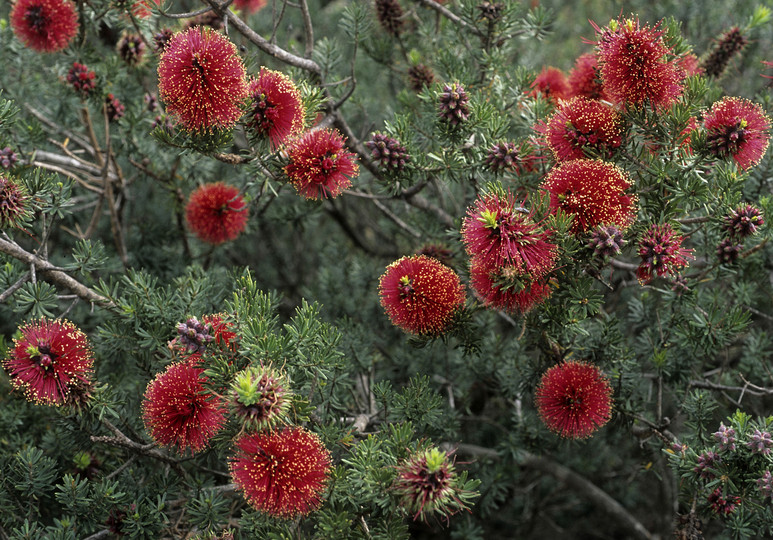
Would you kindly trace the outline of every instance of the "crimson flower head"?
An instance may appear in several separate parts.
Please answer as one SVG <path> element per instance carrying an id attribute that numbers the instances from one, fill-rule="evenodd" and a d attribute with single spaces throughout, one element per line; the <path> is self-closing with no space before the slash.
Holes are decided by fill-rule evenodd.
<path id="1" fill-rule="evenodd" d="M 469 256 L 491 268 L 496 268 L 506 265 L 523 274 L 534 277 L 543 275 L 553 268 L 557 255 L 557 246 L 549 241 L 550 234 L 534 221 L 534 216 L 521 203 L 517 203 L 511 193 L 499 193 L 494 192 L 480 196 L 473 206 L 469 208 L 462 227 L 462 238 Z"/>
<path id="2" fill-rule="evenodd" d="M 602 85 L 598 68 L 598 58 L 596 54 L 586 53 L 581 55 L 577 58 L 573 67 L 566 78 L 569 86 L 569 97 L 585 97 L 591 99 L 608 99 Z"/>
<path id="3" fill-rule="evenodd" d="M 79 25 L 76 7 L 71 0 L 17 0 L 11 9 L 10 16 L 10 24 L 17 37 L 28 47 L 40 52 L 56 52 L 65 48 L 76 35 Z"/>
<path id="4" fill-rule="evenodd" d="M 611 419 L 612 397 L 612 390 L 608 379 L 596 365 L 575 361 L 567 361 L 549 368 L 542 377 L 535 394 L 535 400 L 540 416 L 548 429 L 563 437 L 576 439 L 589 437 L 599 428 L 606 424 Z"/>
<path id="5" fill-rule="evenodd" d="M 42 318 L 36 322 L 31 322 L 19 328 L 22 337 L 14 339 L 14 348 L 3 362 L 3 366 L 7 373 L 14 388 L 22 390 L 29 401 L 39 404 L 59 406 L 73 404 L 78 405 L 85 401 L 92 384 L 93 366 L 93 355 L 85 334 L 69 321 L 63 320 L 49 320 Z"/>
<path id="6" fill-rule="evenodd" d="M 682 83 L 685 73 L 675 59 L 668 59 L 672 52 L 662 40 L 663 31 L 647 26 L 641 26 L 638 20 L 626 19 L 621 21 L 611 21 L 608 27 L 601 29 L 594 25 L 599 37 L 597 44 L 599 67 L 603 86 L 607 94 L 615 101 L 639 106 L 648 101 L 658 108 L 668 107 L 678 99 L 682 92 Z"/>
<path id="7" fill-rule="evenodd" d="M 410 333 L 422 335 L 437 335 L 445 331 L 457 310 L 464 304 L 465 297 L 464 288 L 457 274 L 452 269 L 435 259 L 422 255 L 401 258 L 389 265 L 379 281 L 379 290 L 380 302 L 393 324 Z"/>
<path id="8" fill-rule="evenodd" d="M 524 314 L 543 302 L 551 295 L 552 289 L 545 278 L 535 279 L 527 274 L 523 274 L 519 268 L 513 266 L 493 267 L 474 259 L 471 261 L 470 278 L 470 284 L 473 290 L 487 308 L 502 310 L 507 312 Z"/>
<path id="9" fill-rule="evenodd" d="M 769 145 L 771 120 L 764 112 L 761 106 L 745 99 L 732 97 L 725 97 L 714 103 L 705 117 L 704 122 L 706 133 L 706 145 L 709 152 L 720 158 L 732 157 L 741 169 L 748 169 L 758 163 L 764 155 Z"/>
<path id="10" fill-rule="evenodd" d="M 260 366 L 252 366 L 236 374 L 229 393 L 229 406 L 244 427 L 250 431 L 256 431 L 267 428 L 272 428 L 286 421 L 292 395 L 287 377 L 282 373 L 270 367 Z"/>
<path id="11" fill-rule="evenodd" d="M 159 373 L 147 386 L 142 406 L 144 424 L 151 437 L 159 444 L 176 448 L 181 453 L 189 448 L 196 453 L 206 447 L 211 439 L 224 426 L 226 410 L 221 399 L 208 391 L 204 385 L 206 378 L 203 374 L 204 369 L 196 366 L 198 355 L 194 354 L 186 360 L 169 365 L 164 372 Z"/>
<path id="12" fill-rule="evenodd" d="M 450 516 L 468 508 L 466 501 L 474 494 L 460 487 L 452 458 L 447 453 L 433 447 L 415 454 L 396 466 L 397 475 L 391 487 L 400 498 L 400 505 L 416 520 L 427 522 L 430 516 L 439 514 L 447 523 Z"/>
<path id="13" fill-rule="evenodd" d="M 0 173 L 0 230 L 15 226 L 22 220 L 26 218 L 30 212 L 29 207 L 29 197 L 24 187 L 11 177 L 4 174 Z"/>
<path id="14" fill-rule="evenodd" d="M 570 87 L 565 74 L 562 70 L 551 66 L 545 66 L 540 72 L 530 86 L 531 90 L 528 95 L 534 97 L 541 95 L 545 98 L 556 104 L 562 99 L 569 97 L 570 93 Z"/>
<path id="15" fill-rule="evenodd" d="M 670 224 L 652 224 L 640 238 L 638 252 L 642 260 L 637 270 L 637 276 L 642 283 L 648 283 L 656 276 L 662 277 L 668 274 L 673 275 L 677 273 L 688 264 L 687 258 L 694 258 L 692 254 L 693 250 L 680 247 L 684 238 L 673 231 Z"/>
<path id="16" fill-rule="evenodd" d="M 554 114 L 548 119 L 547 123 L 539 127 L 557 161 L 565 161 L 587 157 L 585 151 L 589 150 L 600 157 L 608 159 L 622 142 L 621 116 L 616 110 L 600 101 L 576 97 L 560 104 Z"/>
<path id="17" fill-rule="evenodd" d="M 186 218 L 190 227 L 199 239 L 214 245 L 218 245 L 234 239 L 245 229 L 249 212 L 244 200 L 237 187 L 218 182 L 204 185 L 193 192 L 186 207 Z"/>
<path id="18" fill-rule="evenodd" d="M 248 97 L 248 91 L 245 68 L 234 44 L 224 35 L 209 28 L 202 28 L 197 26 L 177 33 L 165 44 L 158 66 L 159 94 L 166 105 L 167 112 L 176 117 L 185 130 L 193 132 L 210 131 L 214 128 L 228 129 L 234 125 L 241 116 L 240 104 Z"/>
<path id="19" fill-rule="evenodd" d="M 265 7 L 267 0 L 234 0 L 233 5 L 234 7 L 243 11 L 249 14 L 255 13 Z"/>
<path id="20" fill-rule="evenodd" d="M 234 482 L 243 493 L 245 499 L 252 507 L 271 516 L 288 519 L 300 515 L 305 515 L 319 508 L 332 466 L 331 455 L 317 435 L 301 427 L 287 427 L 280 430 L 266 431 L 245 435 L 235 441 L 236 455 L 229 460 L 230 473 Z"/>
<path id="21" fill-rule="evenodd" d="M 740 205 L 723 218 L 723 229 L 732 236 L 736 236 L 742 239 L 757 233 L 759 227 L 763 226 L 765 222 L 761 210 L 753 205 L 747 203 Z"/>
<path id="22" fill-rule="evenodd" d="M 222 313 L 203 315 L 202 320 L 204 324 L 211 326 L 215 344 L 219 345 L 228 349 L 235 350 L 237 346 L 236 340 L 237 336 L 233 323 L 226 320 L 226 314 Z"/>
<path id="23" fill-rule="evenodd" d="M 561 163 L 550 171 L 541 186 L 549 193 L 551 210 L 555 212 L 559 209 L 574 216 L 572 233 L 586 233 L 601 225 L 615 225 L 622 230 L 626 230 L 634 220 L 636 213 L 636 197 L 625 193 L 632 183 L 626 173 L 613 164 L 598 160 L 579 159 Z"/>
<path id="24" fill-rule="evenodd" d="M 300 93 L 291 79 L 282 73 L 261 67 L 258 78 L 249 81 L 249 94 L 253 103 L 248 110 L 246 124 L 259 135 L 268 137 L 273 149 L 283 144 L 291 137 L 300 133 L 303 129 L 304 107 Z"/>
<path id="25" fill-rule="evenodd" d="M 351 185 L 351 179 L 357 176 L 359 172 L 356 156 L 345 147 L 345 139 L 336 131 L 329 129 L 311 130 L 290 141 L 288 147 L 289 162 L 284 169 L 291 183 L 301 195 L 309 199 L 334 198 Z"/>

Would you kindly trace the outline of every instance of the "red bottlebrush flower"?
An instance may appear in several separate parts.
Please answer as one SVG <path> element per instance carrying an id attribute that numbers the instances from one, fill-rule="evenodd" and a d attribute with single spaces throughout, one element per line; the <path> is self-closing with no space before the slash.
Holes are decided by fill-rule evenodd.
<path id="1" fill-rule="evenodd" d="M 706 145 L 709 152 L 720 158 L 732 157 L 741 169 L 748 169 L 755 165 L 762 159 L 769 145 L 771 121 L 760 105 L 741 98 L 725 97 L 714 103 L 704 118 L 704 126 L 706 130 Z"/>
<path id="2" fill-rule="evenodd" d="M 203 185 L 193 192 L 186 207 L 186 218 L 190 227 L 199 239 L 214 245 L 233 240 L 245 229 L 249 212 L 244 200 L 236 187 L 219 182 Z"/>
<path id="3" fill-rule="evenodd" d="M 317 435 L 301 427 L 288 427 L 281 430 L 267 431 L 246 435 L 236 440 L 235 444 L 237 455 L 229 460 L 229 466 L 232 479 L 243 492 L 244 497 L 253 508 L 275 517 L 288 518 L 307 514 L 319 508 L 322 502 L 322 497 L 332 465 L 331 455 Z"/>
<path id="4" fill-rule="evenodd" d="M 229 406 L 247 431 L 257 431 L 273 427 L 286 422 L 292 396 L 286 376 L 270 367 L 262 367 L 252 366 L 241 372 L 237 373 L 231 386 Z"/>
<path id="5" fill-rule="evenodd" d="M 291 79 L 282 73 L 261 67 L 258 79 L 252 79 L 249 84 L 249 93 L 253 102 L 247 114 L 246 125 L 262 136 L 268 136 L 272 150 L 285 143 L 289 138 L 298 134 L 302 131 L 305 111 L 300 93 Z"/>
<path id="6" fill-rule="evenodd" d="M 112 122 L 116 121 L 122 117 L 125 113 L 125 106 L 121 103 L 119 99 L 115 97 L 112 93 L 108 93 L 105 99 L 107 118 Z"/>
<path id="7" fill-rule="evenodd" d="M 626 173 L 614 165 L 600 160 L 580 159 L 561 163 L 550 171 L 541 186 L 548 192 L 550 197 L 550 207 L 554 212 L 559 209 L 574 216 L 572 231 L 576 233 L 586 233 L 601 225 L 615 225 L 623 231 L 634 221 L 636 213 L 636 197 L 623 192 L 631 186 L 631 182 Z"/>
<path id="8" fill-rule="evenodd" d="M 29 323 L 19 328 L 22 337 L 14 339 L 14 348 L 2 363 L 14 388 L 22 390 L 28 400 L 35 403 L 58 406 L 69 404 L 80 405 L 88 397 L 93 371 L 93 356 L 86 335 L 70 322 L 65 320 L 48 320 L 42 317 L 39 322 Z"/>
<path id="9" fill-rule="evenodd" d="M 116 48 L 119 55 L 129 66 L 136 66 L 141 64 L 144 59 L 145 48 L 145 44 L 142 38 L 139 34 L 129 33 L 124 32 L 117 43 Z"/>
<path id="10" fill-rule="evenodd" d="M 181 453 L 189 448 L 196 453 L 206 447 L 211 439 L 224 426 L 226 410 L 221 399 L 208 391 L 204 385 L 206 378 L 203 374 L 204 369 L 195 365 L 198 355 L 193 355 L 184 361 L 170 364 L 165 371 L 158 374 L 147 386 L 142 406 L 143 418 L 147 430 L 152 438 L 161 445 L 174 447 Z"/>
<path id="11" fill-rule="evenodd" d="M 637 105 L 641 105 L 648 101 L 658 108 L 667 107 L 677 100 L 682 92 L 683 71 L 674 59 L 667 59 L 673 53 L 662 41 L 663 30 L 640 25 L 638 20 L 626 19 L 622 21 L 613 21 L 608 28 L 601 29 L 594 25 L 599 37 L 597 44 L 600 74 L 605 91 L 615 101 Z"/>
<path id="12" fill-rule="evenodd" d="M 248 14 L 252 14 L 257 12 L 261 10 L 267 4 L 267 0 L 234 0 L 233 5 L 236 8 L 243 11 Z"/>
<path id="13" fill-rule="evenodd" d="M 669 223 L 663 224 L 654 224 L 640 237 L 638 252 L 642 260 L 637 270 L 637 276 L 642 283 L 649 283 L 656 275 L 662 277 L 667 274 L 674 275 L 688 264 L 687 258 L 693 258 L 692 252 L 693 250 L 681 247 L 683 237 L 673 231 Z"/>
<path id="14" fill-rule="evenodd" d="M 571 90 L 564 71 L 554 67 L 548 66 L 542 69 L 530 86 L 532 90 L 527 94 L 532 97 L 536 97 L 541 94 L 545 98 L 556 104 L 562 99 L 566 99 L 570 96 Z"/>
<path id="15" fill-rule="evenodd" d="M 535 280 L 526 274 L 522 273 L 518 268 L 505 266 L 500 268 L 494 268 L 473 259 L 471 265 L 470 285 L 475 293 L 487 308 L 502 310 L 512 313 L 520 313 L 524 314 L 543 302 L 551 295 L 552 289 L 545 280 Z"/>
<path id="16" fill-rule="evenodd" d="M 596 55 L 591 53 L 585 53 L 577 58 L 573 67 L 570 71 L 567 78 L 567 82 L 569 86 L 569 92 L 568 97 L 575 97 L 579 96 L 591 99 L 608 99 L 602 85 L 598 68 L 598 59 Z"/>
<path id="17" fill-rule="evenodd" d="M 236 47 L 227 37 L 209 28 L 193 27 L 175 34 L 165 46 L 158 65 L 159 93 L 166 106 L 167 112 L 176 117 L 183 128 L 192 132 L 208 131 L 214 128 L 228 129 L 234 125 L 242 114 L 240 105 L 248 95 L 245 69 Z"/>
<path id="18" fill-rule="evenodd" d="M 433 447 L 415 454 L 395 467 L 397 474 L 391 487 L 400 498 L 400 504 L 412 517 L 414 521 L 419 520 L 427 522 L 430 516 L 439 515 L 447 524 L 450 516 L 468 508 L 465 500 L 474 494 L 460 487 L 454 465 L 449 455 Z"/>
<path id="19" fill-rule="evenodd" d="M 707 77 L 716 78 L 722 75 L 733 56 L 741 52 L 749 41 L 738 27 L 733 27 L 722 35 L 716 45 L 702 63 L 701 66 Z"/>
<path id="20" fill-rule="evenodd" d="M 356 177 L 359 172 L 356 156 L 345 148 L 345 139 L 336 131 L 328 129 L 321 129 L 307 132 L 297 138 L 290 141 L 288 145 L 289 162 L 284 169 L 291 183 L 301 195 L 309 199 L 334 198 L 351 185 L 351 178 Z"/>
<path id="21" fill-rule="evenodd" d="M 724 226 L 724 230 L 731 236 L 736 236 L 742 239 L 757 233 L 759 228 L 765 223 L 761 210 L 754 206 L 749 204 L 742 204 L 723 218 Z"/>
<path id="22" fill-rule="evenodd" d="M 379 294 L 381 303 L 392 323 L 407 332 L 422 335 L 439 335 L 446 330 L 455 313 L 465 302 L 464 288 L 458 276 L 454 271 L 437 260 L 421 255 L 408 257 L 403 257 L 389 265 L 379 281 Z"/>
<path id="23" fill-rule="evenodd" d="M 10 177 L 0 174 L 0 230 L 11 227 L 15 227 L 18 223 L 26 218 L 30 212 L 28 204 L 28 196 L 24 187 Z"/>
<path id="24" fill-rule="evenodd" d="M 699 64 L 697 56 L 691 53 L 687 53 L 677 59 L 677 64 L 684 72 L 687 77 L 691 76 L 702 75 L 704 74 L 704 70 Z"/>
<path id="25" fill-rule="evenodd" d="M 70 0 L 17 0 L 11 9 L 10 16 L 10 24 L 17 37 L 28 47 L 40 52 L 56 52 L 65 48 L 76 35 L 79 25 L 76 7 Z"/>
<path id="26" fill-rule="evenodd" d="M 86 66 L 75 61 L 67 74 L 66 81 L 83 97 L 88 97 L 96 87 L 96 74 Z"/>
<path id="27" fill-rule="evenodd" d="M 540 416 L 548 429 L 561 436 L 575 439 L 588 437 L 610 420 L 612 405 L 612 390 L 608 379 L 598 367 L 589 363 L 574 361 L 566 361 L 548 369 L 542 377 L 535 394 L 535 400 Z"/>
<path id="28" fill-rule="evenodd" d="M 607 160 L 622 143 L 621 116 L 616 110 L 600 101 L 579 97 L 575 97 L 558 105 L 556 112 L 538 129 L 544 136 L 547 144 L 553 153 L 557 161 L 565 161 L 587 157 L 585 151 L 589 150 Z"/>
<path id="29" fill-rule="evenodd" d="M 553 268 L 557 257 L 557 246 L 548 241 L 550 234 L 542 229 L 534 220 L 534 216 L 521 203 L 517 203 L 511 193 L 493 193 L 483 195 L 469 208 L 462 227 L 462 239 L 470 256 L 490 268 L 508 266 L 522 274 L 532 278 L 542 276 Z"/>
<path id="30" fill-rule="evenodd" d="M 149 18 L 152 14 L 152 8 L 148 0 L 136 0 L 133 4 L 131 8 L 132 15 L 136 18 L 145 19 Z M 161 0 L 153 0 L 153 3 L 158 6 L 161 2 Z"/>

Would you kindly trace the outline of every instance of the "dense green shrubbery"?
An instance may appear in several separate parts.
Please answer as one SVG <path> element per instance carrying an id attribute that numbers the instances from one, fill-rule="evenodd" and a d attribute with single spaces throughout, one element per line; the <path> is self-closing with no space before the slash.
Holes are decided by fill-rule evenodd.
<path id="1" fill-rule="evenodd" d="M 771 536 L 770 2 L 634 2 L 621 14 L 618 2 L 561 3 L 471 0 L 272 1 L 252 14 L 244 2 L 81 0 L 73 3 L 80 23 L 68 46 L 48 53 L 24 46 L 9 6 L 0 6 L 0 538 L 678 538 Z M 226 33 L 250 77 L 263 67 L 286 74 L 302 100 L 302 131 L 331 134 L 325 150 L 285 140 L 279 145 L 241 123 L 202 132 L 182 130 L 169 105 L 176 90 L 159 90 L 157 41 L 196 23 Z M 571 86 L 550 65 L 567 73 L 582 54 L 626 31 L 645 29 L 654 52 L 651 81 L 669 69 L 679 90 L 637 100 L 602 94 L 614 136 L 601 145 L 585 140 L 578 168 L 590 180 L 566 188 L 549 130 L 574 129 L 581 120 L 563 121 Z M 26 400 L 13 364 L 22 356 L 44 373 L 55 348 L 29 337 L 42 318 L 72 320 L 93 349 L 93 378 L 70 385 L 61 400 L 28 390 Z M 257 457 L 279 447 L 266 434 L 289 434 L 289 463 L 315 456 L 289 476 L 316 489 L 309 499 L 290 490 L 290 502 L 247 502 L 233 472 L 236 448 L 259 425 Z M 148 384 L 192 354 L 188 400 L 198 412 L 223 398 L 224 417 L 208 421 L 180 436 L 148 412 Z M 215 181 L 230 185 L 220 212 L 236 221 L 202 241 L 195 231 L 220 219 L 185 213 L 192 192 Z M 589 411 L 596 420 L 545 413 L 568 368 L 585 374 L 581 390 L 563 403 Z M 255 377 L 273 377 L 272 423 L 246 423 L 241 415 L 258 407 Z M 302 173 L 313 165 L 340 183 L 321 200 L 305 200 Z M 476 251 L 492 231 L 514 227 L 517 256 Z M 404 298 L 427 295 L 420 319 L 398 318 Z M 426 278 L 409 277 L 420 253 L 437 258 Z M 737 108 L 742 117 L 720 118 L 716 102 Z M 444 298 L 457 274 L 467 295 Z M 255 115 L 255 100 L 230 104 Z M 214 431 L 199 449 L 201 425 Z M 311 476 L 324 468 L 323 490 Z M 415 489 L 440 494 L 424 501 Z"/>

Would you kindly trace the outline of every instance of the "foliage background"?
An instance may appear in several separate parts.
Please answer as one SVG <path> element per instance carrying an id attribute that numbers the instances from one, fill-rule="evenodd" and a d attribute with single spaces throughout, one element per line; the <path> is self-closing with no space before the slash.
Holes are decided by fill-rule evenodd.
<path id="1" fill-rule="evenodd" d="M 479 166 L 491 141 L 524 138 L 550 108 L 544 101 L 519 101 L 543 64 L 567 70 L 595 36 L 589 20 L 603 25 L 623 12 L 652 23 L 671 16 L 698 57 L 706 53 L 725 29 L 745 25 L 764 2 L 508 2 L 502 33 L 521 32 L 484 54 L 474 38 L 419 2 L 404 2 L 412 25 L 399 42 L 380 29 L 370 2 L 308 1 L 314 24 L 314 55 L 326 82 L 344 81 L 354 67 L 358 86 L 339 110 L 359 141 L 388 128 L 407 143 L 422 171 L 399 187 L 363 170 L 353 189 L 372 197 L 348 195 L 322 203 L 302 201 L 289 186 L 268 178 L 254 162 L 235 166 L 198 152 L 175 149 L 150 136 L 154 115 L 146 110 L 144 93 L 156 94 L 155 54 L 141 67 L 127 67 L 113 50 L 120 31 L 134 26 L 113 2 L 82 2 L 85 31 L 74 48 L 44 56 L 23 47 L 4 23 L 0 32 L 0 87 L 19 112 L 0 112 L 0 147 L 15 147 L 28 165 L 52 164 L 65 145 L 87 137 L 82 108 L 90 110 L 96 139 L 116 153 L 113 201 L 100 212 L 90 242 L 78 241 L 74 232 L 87 230 L 100 195 L 77 182 L 26 166 L 15 172 L 37 187 L 41 207 L 27 231 L 6 232 L 31 252 L 47 237 L 47 259 L 114 303 L 110 310 L 75 298 L 55 281 L 28 281 L 0 305 L 0 348 L 7 349 L 20 322 L 37 317 L 66 315 L 87 333 L 95 347 L 100 388 L 89 411 L 81 415 L 27 404 L 0 375 L 0 533 L 3 538 L 80 538 L 101 535 L 111 509 L 132 507 L 125 530 L 130 537 L 209 537 L 230 525 L 244 538 L 545 538 L 642 538 L 624 518 L 608 519 L 615 500 L 653 535 L 670 536 L 678 513 L 688 514 L 696 484 L 671 467 L 661 435 L 667 430 L 697 449 L 711 444 L 710 433 L 738 407 L 756 418 L 770 414 L 773 300 L 770 272 L 773 265 L 768 228 L 754 241 L 763 246 L 736 266 L 709 267 L 719 235 L 716 222 L 697 230 L 690 243 L 701 255 L 691 271 L 695 292 L 680 298 L 664 284 L 642 288 L 628 270 L 602 271 L 616 289 L 609 292 L 568 259 L 560 293 L 524 319 L 471 308 L 466 333 L 428 343 L 408 337 L 390 325 L 377 300 L 378 279 L 387 264 L 432 242 L 452 249 L 454 267 L 465 276 L 465 257 L 458 241 L 461 219 L 480 186 L 495 178 Z M 109 435 L 106 418 L 139 444 L 148 442 L 138 411 L 147 382 L 170 361 L 167 345 L 179 320 L 220 310 L 238 314 L 243 354 L 272 359 L 288 368 L 299 396 L 297 418 L 310 420 L 338 462 L 329 502 L 307 521 L 275 522 L 249 509 L 233 491 L 219 488 L 228 482 L 224 460 L 234 426 L 203 456 L 178 462 L 91 439 Z M 532 404 L 532 389 L 556 356 L 591 359 L 613 377 L 617 410 L 612 422 L 589 441 L 562 441 L 543 428 Z M 410 449 L 428 441 L 456 451 L 458 465 L 482 482 L 473 512 L 453 517 L 449 526 L 411 523 L 398 509 L 384 472 Z M 197 241 L 178 221 L 184 198 L 199 184 L 222 180 L 245 187 L 252 202 L 248 231 L 232 243 L 213 249 Z M 470 81 L 476 119 L 473 147 L 437 130 L 431 90 L 419 97 L 407 89 L 405 71 L 414 57 L 433 66 L 440 79 Z M 695 94 L 704 107 L 721 95 L 747 96 L 771 111 L 769 80 L 760 76 L 773 44 L 771 23 L 754 28 L 743 54 L 733 59 L 725 75 Z M 719 195 L 688 185 L 663 212 L 668 217 L 706 214 L 747 200 L 769 209 L 770 155 L 741 182 L 731 182 L 732 171 L 719 168 Z M 299 11 L 276 1 L 248 19 L 252 28 L 302 56 L 306 41 Z M 104 129 L 98 97 L 84 104 L 62 81 L 74 60 L 96 69 L 103 93 L 114 92 L 126 106 L 125 117 Z M 705 511 L 704 528 L 708 537 L 769 535 L 773 514 L 768 505 L 724 522 Z M 310 103 L 317 83 L 313 75 L 278 62 L 232 31 L 252 74 L 262 65 L 282 70 L 303 84 Z M 8 290 L 29 268 L 8 253 L 0 255 L 0 290 Z M 266 154 L 238 133 L 223 151 L 252 156 Z M 98 466 L 93 479 L 76 474 L 86 451 Z M 138 23 L 146 35 L 172 22 L 156 16 Z M 476 13 L 477 1 L 461 0 L 447 4 L 454 13 Z M 399 190 L 426 183 L 420 198 L 402 197 Z M 172 13 L 198 8 L 194 2 L 165 3 Z M 351 427 L 359 414 L 370 415 L 365 435 Z M 548 165 L 519 181 L 535 187 Z M 327 86 L 334 100 L 347 93 L 349 84 Z M 591 480 L 609 499 L 588 497 Z M 122 241 L 107 209 L 116 209 Z M 623 261 L 637 262 L 630 248 Z"/>

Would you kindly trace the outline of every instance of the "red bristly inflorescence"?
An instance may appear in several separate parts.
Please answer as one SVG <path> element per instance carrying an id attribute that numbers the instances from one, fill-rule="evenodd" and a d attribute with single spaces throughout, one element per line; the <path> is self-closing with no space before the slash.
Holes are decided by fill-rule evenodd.
<path id="1" fill-rule="evenodd" d="M 608 99 L 602 85 L 598 69 L 598 59 L 596 54 L 586 53 L 581 55 L 577 58 L 573 67 L 570 71 L 567 77 L 567 82 L 569 86 L 569 97 L 583 97 L 591 99 Z"/>
<path id="2" fill-rule="evenodd" d="M 234 0 L 233 5 L 236 8 L 242 10 L 248 14 L 254 13 L 262 9 L 267 4 L 267 0 Z"/>
<path id="3" fill-rule="evenodd" d="M 85 401 L 92 384 L 93 370 L 93 354 L 85 334 L 69 321 L 63 320 L 49 320 L 42 318 L 36 322 L 31 322 L 19 328 L 22 337 L 14 339 L 15 345 L 8 358 L 3 361 L 3 366 L 7 373 L 14 388 L 22 390 L 29 401 L 39 404 L 54 405 L 80 404 Z"/>
<path id="4" fill-rule="evenodd" d="M 304 112 L 304 107 L 300 93 L 291 79 L 280 72 L 261 67 L 259 76 L 249 81 L 249 93 L 252 101 L 246 116 L 246 125 L 260 136 L 268 136 L 272 150 L 287 142 L 289 138 L 298 134 L 303 130 Z"/>
<path id="5" fill-rule="evenodd" d="M 56 52 L 65 48 L 76 35 L 79 27 L 78 17 L 75 4 L 69 0 L 17 0 L 11 9 L 10 18 L 10 24 L 15 34 L 27 46 L 40 52 Z"/>
<path id="6" fill-rule="evenodd" d="M 560 103 L 554 114 L 542 125 L 537 128 L 542 135 L 558 162 L 589 157 L 585 151 L 593 152 L 594 156 L 608 159 L 622 143 L 622 123 L 620 113 L 602 101 L 578 97 Z"/>
<path id="7" fill-rule="evenodd" d="M 550 367 L 542 377 L 535 394 L 535 400 L 540 416 L 548 429 L 564 437 L 577 439 L 589 437 L 599 428 L 608 422 L 611 417 L 612 401 L 612 390 L 608 379 L 596 365 L 575 361 L 567 361 Z"/>
<path id="8" fill-rule="evenodd" d="M 599 35 L 597 43 L 599 69 L 604 89 L 608 96 L 614 101 L 638 106 L 648 102 L 659 108 L 668 107 L 678 99 L 683 89 L 682 83 L 685 73 L 678 63 L 676 58 L 669 58 L 672 52 L 662 39 L 663 31 L 647 26 L 641 26 L 638 20 L 626 19 L 617 21 L 612 21 L 608 27 L 602 29 L 593 25 Z"/>
<path id="9" fill-rule="evenodd" d="M 533 277 L 540 277 L 552 269 L 557 257 L 557 246 L 549 241 L 550 233 L 544 230 L 536 221 L 530 210 L 524 207 L 525 201 L 518 203 L 511 193 L 499 193 L 493 192 L 480 196 L 468 210 L 462 226 L 462 240 L 470 257 L 490 268 L 498 268 L 505 265 L 513 267 L 520 273 Z"/>
<path id="10" fill-rule="evenodd" d="M 674 232 L 670 224 L 653 224 L 644 232 L 639 241 L 638 253 L 642 260 L 637 270 L 637 275 L 641 283 L 648 283 L 656 276 L 675 275 L 688 264 L 687 258 L 694 258 L 692 249 L 682 248 L 681 245 L 684 239 L 681 235 Z"/>
<path id="11" fill-rule="evenodd" d="M 204 384 L 207 378 L 203 375 L 204 369 L 195 365 L 201 356 L 195 354 L 180 362 L 170 364 L 165 371 L 158 374 L 147 386 L 142 406 L 144 424 L 151 437 L 159 444 L 176 448 L 181 453 L 189 448 L 196 453 L 206 447 L 211 439 L 224 426 L 226 409 L 221 399 L 207 390 Z"/>
<path id="12" fill-rule="evenodd" d="M 562 99 L 568 98 L 570 94 L 570 87 L 565 74 L 562 70 L 551 66 L 545 66 L 531 84 L 531 89 L 527 94 L 533 97 L 540 95 L 545 98 L 556 104 Z"/>
<path id="13" fill-rule="evenodd" d="M 410 333 L 424 335 L 436 335 L 445 331 L 457 310 L 461 308 L 465 299 L 464 287 L 455 271 L 435 259 L 422 255 L 407 257 L 403 257 L 389 265 L 379 281 L 379 294 L 381 303 L 392 323 Z"/>
<path id="14" fill-rule="evenodd" d="M 29 201 L 29 197 L 25 188 L 16 180 L 11 176 L 0 173 L 0 230 L 6 228 L 17 226 L 19 222 L 26 218 L 30 214 Z"/>
<path id="15" fill-rule="evenodd" d="M 211 29 L 196 26 L 177 33 L 166 43 L 158 65 L 159 95 L 164 102 L 168 113 L 176 117 L 181 127 L 187 131 L 198 132 L 210 131 L 215 128 L 227 129 L 233 126 L 243 114 L 240 106 L 248 96 L 248 91 L 245 68 L 234 44 L 224 35 Z"/>
<path id="16" fill-rule="evenodd" d="M 245 435 L 235 441 L 236 455 L 230 459 L 229 466 L 232 479 L 252 507 L 271 516 L 288 519 L 300 515 L 305 515 L 319 508 L 332 466 L 331 455 L 317 435 L 301 427 L 287 427 L 280 430 L 270 430 Z"/>
<path id="17" fill-rule="evenodd" d="M 238 188 L 219 182 L 201 186 L 191 194 L 189 201 L 186 207 L 186 218 L 190 227 L 199 239 L 214 245 L 235 239 L 245 229 L 249 214 L 247 206 Z"/>
<path id="18" fill-rule="evenodd" d="M 551 296 L 552 290 L 546 278 L 535 278 L 527 274 L 521 273 L 519 269 L 511 266 L 493 267 L 472 259 L 470 271 L 470 286 L 486 307 L 501 310 L 512 313 L 525 313 Z"/>
<path id="19" fill-rule="evenodd" d="M 576 233 L 586 233 L 601 225 L 615 225 L 622 230 L 627 229 L 636 217 L 636 196 L 624 193 L 631 185 L 631 181 L 625 172 L 613 164 L 599 160 L 579 159 L 562 163 L 550 170 L 541 187 L 549 193 L 551 210 L 555 212 L 559 209 L 574 216 L 572 231 Z"/>
<path id="20" fill-rule="evenodd" d="M 732 157 L 741 169 L 748 169 L 755 165 L 762 159 L 769 145 L 771 121 L 760 106 L 745 99 L 733 97 L 725 97 L 714 103 L 706 115 L 704 121 L 704 125 L 706 132 L 706 145 L 709 152 L 720 158 Z"/>
<path id="21" fill-rule="evenodd" d="M 284 169 L 291 183 L 301 195 L 309 199 L 334 198 L 351 185 L 351 178 L 358 176 L 359 169 L 355 154 L 349 151 L 345 145 L 345 140 L 337 131 L 329 129 L 320 129 L 306 132 L 288 143 L 289 162 Z"/>

